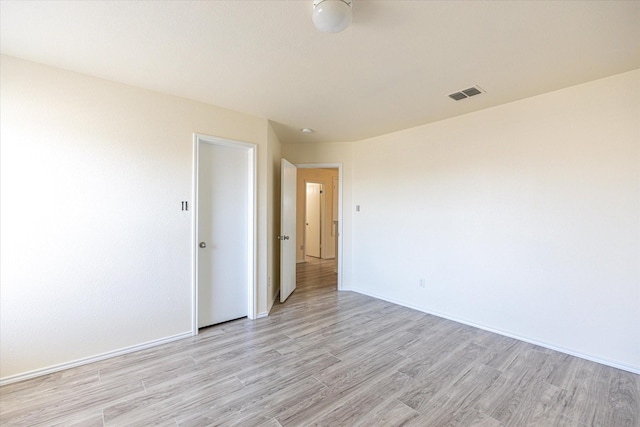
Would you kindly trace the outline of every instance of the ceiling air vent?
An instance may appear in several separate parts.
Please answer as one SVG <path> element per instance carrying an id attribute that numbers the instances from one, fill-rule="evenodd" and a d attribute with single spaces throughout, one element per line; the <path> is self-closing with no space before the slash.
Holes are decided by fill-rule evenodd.
<path id="1" fill-rule="evenodd" d="M 451 98 L 457 101 L 458 101 L 483 93 L 482 89 L 477 86 L 475 86 L 447 95 Z"/>

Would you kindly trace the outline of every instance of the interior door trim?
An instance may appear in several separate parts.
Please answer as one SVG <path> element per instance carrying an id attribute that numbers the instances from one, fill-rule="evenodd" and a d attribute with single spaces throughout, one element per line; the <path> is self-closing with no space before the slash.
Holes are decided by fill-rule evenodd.
<path id="1" fill-rule="evenodd" d="M 342 291 L 343 287 L 342 281 L 343 265 L 343 240 L 342 236 L 343 222 L 343 167 L 342 163 L 303 163 L 294 165 L 300 169 L 338 169 L 338 231 L 338 250 L 336 255 L 337 259 L 337 289 Z"/>
<path id="2" fill-rule="evenodd" d="M 199 146 L 200 142 L 222 146 L 247 149 L 248 155 L 248 210 L 247 214 L 248 222 L 248 264 L 249 268 L 248 275 L 248 319 L 257 319 L 257 292 L 256 288 L 257 280 L 257 259 L 256 255 L 257 241 L 257 165 L 256 160 L 257 148 L 256 144 L 194 133 L 193 138 L 192 190 L 192 198 L 193 202 L 191 208 L 192 234 L 191 245 L 192 267 L 192 336 L 198 334 L 198 236 L 198 180 Z"/>

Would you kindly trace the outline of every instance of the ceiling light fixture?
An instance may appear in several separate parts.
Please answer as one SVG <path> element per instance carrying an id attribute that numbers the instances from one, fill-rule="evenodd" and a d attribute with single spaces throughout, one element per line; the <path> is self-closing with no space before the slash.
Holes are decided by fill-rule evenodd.
<path id="1" fill-rule="evenodd" d="M 313 0 L 313 12 L 312 19 L 317 29 L 323 32 L 335 33 L 340 32 L 347 28 L 351 22 L 352 18 L 352 0 Z"/>
<path id="2" fill-rule="evenodd" d="M 305 134 L 310 134 L 314 133 L 314 130 L 310 128 L 303 128 L 302 127 L 301 132 Z"/>

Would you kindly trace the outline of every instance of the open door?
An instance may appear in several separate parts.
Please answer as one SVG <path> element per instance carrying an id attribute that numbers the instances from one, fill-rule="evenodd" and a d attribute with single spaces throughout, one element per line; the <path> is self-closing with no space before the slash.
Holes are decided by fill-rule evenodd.
<path id="1" fill-rule="evenodd" d="M 323 184 L 308 182 L 306 184 L 305 234 L 304 238 L 305 244 L 305 254 L 312 257 L 321 258 L 322 252 L 322 222 L 324 219 L 322 209 L 323 205 L 322 200 L 323 188 Z"/>
<path id="2" fill-rule="evenodd" d="M 282 158 L 281 173 L 281 234 L 277 237 L 280 242 L 280 302 L 284 302 L 296 287 L 296 204 L 297 170 L 296 166 Z"/>

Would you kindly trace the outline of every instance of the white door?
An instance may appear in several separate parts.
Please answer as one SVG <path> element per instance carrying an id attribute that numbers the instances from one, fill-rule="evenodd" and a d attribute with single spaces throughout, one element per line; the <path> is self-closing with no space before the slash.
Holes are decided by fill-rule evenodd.
<path id="1" fill-rule="evenodd" d="M 284 302 L 296 287 L 296 200 L 297 170 L 296 166 L 282 158 L 281 173 L 281 232 L 278 238 L 280 241 L 280 269 L 281 273 L 280 282 L 280 301 Z"/>
<path id="2" fill-rule="evenodd" d="M 319 258 L 321 257 L 321 211 L 322 189 L 322 184 L 316 183 L 306 183 L 305 226 L 305 243 L 306 255 Z"/>
<path id="3" fill-rule="evenodd" d="M 250 215 L 249 211 L 251 188 L 249 180 L 251 175 L 249 151 L 246 147 L 216 144 L 200 140 L 198 149 L 197 200 L 197 272 L 198 328 L 248 316 L 248 293 L 253 269 L 250 263 Z"/>

